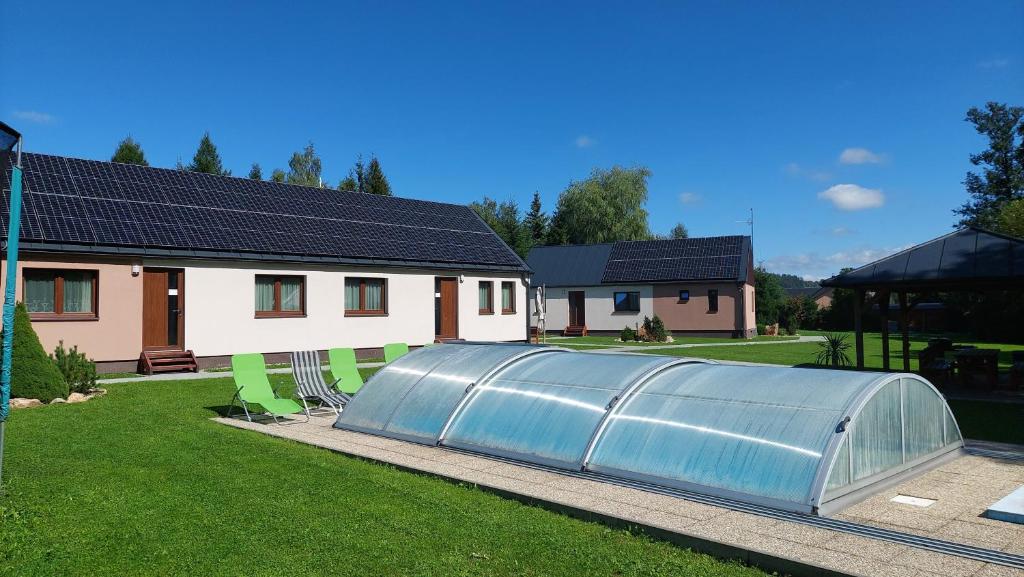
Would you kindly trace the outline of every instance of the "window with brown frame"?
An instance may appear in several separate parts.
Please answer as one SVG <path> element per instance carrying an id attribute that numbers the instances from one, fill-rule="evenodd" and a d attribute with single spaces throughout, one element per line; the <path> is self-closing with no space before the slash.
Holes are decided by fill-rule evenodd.
<path id="1" fill-rule="evenodd" d="M 515 314 L 515 282 L 503 281 L 501 284 L 502 314 Z"/>
<path id="2" fill-rule="evenodd" d="M 493 281 L 480 281 L 478 290 L 479 298 L 479 314 L 493 314 L 494 310 L 493 301 Z"/>
<path id="3" fill-rule="evenodd" d="M 351 277 L 345 279 L 345 316 L 382 316 L 387 314 L 387 300 L 386 279 L 380 278 L 357 278 Z"/>
<path id="4" fill-rule="evenodd" d="M 23 269 L 23 299 L 32 320 L 94 320 L 98 318 L 98 271 L 87 270 Z"/>
<path id="5" fill-rule="evenodd" d="M 716 289 L 708 289 L 708 313 L 718 313 L 719 309 L 719 305 L 718 298 L 719 291 Z"/>
<path id="6" fill-rule="evenodd" d="M 260 318 L 300 317 L 305 316 L 305 277 L 296 275 L 255 275 L 255 317 Z"/>

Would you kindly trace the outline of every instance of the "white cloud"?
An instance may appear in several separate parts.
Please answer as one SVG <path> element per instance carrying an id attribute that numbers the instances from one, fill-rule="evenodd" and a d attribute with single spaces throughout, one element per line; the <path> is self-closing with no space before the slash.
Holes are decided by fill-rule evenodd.
<path id="1" fill-rule="evenodd" d="M 680 203 L 686 205 L 691 204 L 695 204 L 701 202 L 702 196 L 696 193 L 690 192 L 683 192 L 678 195 L 678 199 Z"/>
<path id="2" fill-rule="evenodd" d="M 593 138 L 587 135 L 579 135 L 575 140 L 575 145 L 579 148 L 588 148 L 592 147 L 597 144 L 597 141 Z"/>
<path id="3" fill-rule="evenodd" d="M 884 161 L 883 155 L 871 151 L 865 148 L 854 147 L 844 149 L 839 156 L 839 162 L 842 164 L 852 165 L 867 164 L 878 164 Z"/>
<path id="4" fill-rule="evenodd" d="M 781 255 L 766 260 L 763 264 L 767 270 L 778 273 L 796 274 L 807 280 L 818 280 L 835 275 L 844 267 L 851 267 L 855 268 L 893 254 L 909 247 L 910 245 L 890 248 L 862 247 L 823 255 L 815 252 L 810 252 L 791 255 Z"/>
<path id="5" fill-rule="evenodd" d="M 857 231 L 844 226 L 839 226 L 828 229 L 819 229 L 815 231 L 816 234 L 828 236 L 841 237 L 849 236 L 857 234 Z"/>
<path id="6" fill-rule="evenodd" d="M 837 184 L 817 194 L 819 198 L 831 201 L 836 208 L 846 211 L 854 211 L 880 207 L 885 203 L 885 197 L 881 190 L 865 188 L 854 184 Z"/>
<path id="7" fill-rule="evenodd" d="M 804 167 L 797 163 L 792 162 L 787 164 L 783 167 L 783 171 L 790 176 L 795 177 L 804 178 L 815 181 L 827 181 L 833 176 L 827 171 Z"/>
<path id="8" fill-rule="evenodd" d="M 48 125 L 56 122 L 56 117 L 50 114 L 37 111 L 25 110 L 13 111 L 12 116 L 16 119 L 31 123 Z"/>
<path id="9" fill-rule="evenodd" d="M 978 63 L 978 67 L 985 69 L 994 69 L 1003 68 L 1009 65 L 1011 61 L 1007 58 L 1003 58 L 999 57 L 981 61 Z"/>

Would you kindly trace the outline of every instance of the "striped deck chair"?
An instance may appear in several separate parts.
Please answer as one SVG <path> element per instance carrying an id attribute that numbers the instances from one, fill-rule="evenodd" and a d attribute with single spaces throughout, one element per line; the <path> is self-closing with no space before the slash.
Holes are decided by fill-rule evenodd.
<path id="1" fill-rule="evenodd" d="M 319 353 L 315 350 L 308 351 L 296 351 L 291 354 L 291 360 L 294 379 L 297 385 L 295 395 L 302 400 L 308 417 L 310 411 L 309 402 L 318 402 L 317 408 L 328 406 L 339 414 L 344 406 L 351 400 L 351 396 L 338 392 L 325 382 L 321 368 Z"/>

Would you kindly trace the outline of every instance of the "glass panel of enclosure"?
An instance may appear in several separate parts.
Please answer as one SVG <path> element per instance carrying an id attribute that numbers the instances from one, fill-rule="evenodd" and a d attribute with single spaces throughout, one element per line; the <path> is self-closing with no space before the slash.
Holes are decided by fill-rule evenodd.
<path id="1" fill-rule="evenodd" d="M 909 461 L 936 451 L 945 445 L 943 430 L 944 422 L 944 402 L 932 388 L 917 379 L 902 378 L 905 451 L 905 460 Z"/>
<path id="2" fill-rule="evenodd" d="M 903 463 L 902 426 L 900 398 L 901 394 L 900 379 L 894 379 L 882 387 L 866 404 L 860 413 L 851 424 L 852 481 L 867 477 Z"/>
<path id="3" fill-rule="evenodd" d="M 587 465 L 590 470 L 678 486 L 700 485 L 734 493 L 744 493 L 768 499 L 797 503 L 808 503 L 815 474 L 844 411 L 866 384 L 876 379 L 877 375 L 835 371 L 697 364 L 673 367 L 652 378 L 613 411 Z"/>
<path id="4" fill-rule="evenodd" d="M 356 396 L 359 400 L 348 403 L 337 420 L 335 426 L 341 428 L 377 432 L 382 430 L 396 408 L 405 396 L 417 383 L 423 377 L 440 364 L 458 354 L 461 348 L 454 346 L 442 345 L 416 349 L 385 366 L 369 380 Z"/>
<path id="5" fill-rule="evenodd" d="M 398 404 L 384 427 L 383 433 L 424 442 L 436 442 L 444 425 L 459 402 L 465 396 L 467 389 L 494 368 L 514 357 L 525 354 L 547 355 L 564 353 L 557 350 L 518 344 L 498 345 L 471 345 L 447 344 L 438 346 L 456 349 L 454 353 L 415 384 Z M 524 362 L 531 357 L 518 361 Z"/>
<path id="6" fill-rule="evenodd" d="M 850 458 L 849 437 L 843 439 L 842 443 L 837 451 L 835 461 L 827 483 L 826 490 L 830 490 L 842 487 L 847 485 L 851 482 L 850 478 L 851 468 Z"/>
<path id="7" fill-rule="evenodd" d="M 948 407 L 944 407 L 945 415 L 944 434 L 946 445 L 962 441 L 960 433 L 956 423 Z"/>
<path id="8" fill-rule="evenodd" d="M 536 463 L 576 468 L 595 430 L 604 415 L 611 400 L 632 382 L 657 366 L 673 362 L 671 358 L 639 355 L 593 354 L 566 352 L 561 354 L 536 356 L 503 369 L 474 389 L 472 396 L 454 420 L 443 440 L 445 444 Z"/>

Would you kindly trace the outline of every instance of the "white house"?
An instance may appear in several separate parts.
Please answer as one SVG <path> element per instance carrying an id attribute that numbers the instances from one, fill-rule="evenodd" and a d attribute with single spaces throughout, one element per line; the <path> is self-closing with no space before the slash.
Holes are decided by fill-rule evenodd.
<path id="1" fill-rule="evenodd" d="M 193 352 L 201 365 L 223 364 L 236 352 L 264 352 L 273 360 L 293 350 L 352 347 L 368 356 L 390 341 L 417 346 L 444 339 L 519 341 L 527 339 L 527 265 L 468 208 L 463 206 L 37 154 L 23 154 L 24 196 L 17 296 L 25 303 L 45 349 L 52 350 L 59 341 L 79 347 L 105 370 L 134 369 L 143 351 Z M 1 156 L 4 189 L 10 186 L 10 156 Z"/>
<path id="2" fill-rule="evenodd" d="M 682 334 L 731 337 L 752 337 L 756 335 L 753 258 L 750 238 L 745 236 L 714 237 L 535 247 L 526 260 L 533 271 L 532 286 L 546 288 L 546 330 L 568 334 L 599 333 L 617 333 L 625 327 L 636 328 L 648 317 L 660 316 L 668 330 Z M 538 318 L 533 314 L 531 324 L 536 327 Z"/>

